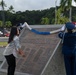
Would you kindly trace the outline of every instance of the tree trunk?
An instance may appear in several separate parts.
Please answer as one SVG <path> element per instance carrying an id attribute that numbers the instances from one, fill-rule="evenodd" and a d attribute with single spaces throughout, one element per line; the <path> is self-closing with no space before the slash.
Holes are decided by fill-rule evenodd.
<path id="1" fill-rule="evenodd" d="M 72 7 L 70 7 L 69 17 L 69 21 L 72 22 Z"/>

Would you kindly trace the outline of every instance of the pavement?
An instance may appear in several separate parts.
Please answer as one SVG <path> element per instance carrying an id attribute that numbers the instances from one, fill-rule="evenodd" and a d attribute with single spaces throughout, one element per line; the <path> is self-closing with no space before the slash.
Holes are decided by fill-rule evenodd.
<path id="1" fill-rule="evenodd" d="M 45 35 L 38 35 L 29 31 L 28 29 L 25 29 L 21 37 L 20 36 L 21 41 L 22 49 L 24 52 L 26 56 L 25 58 L 20 57 L 17 59 L 16 72 L 21 72 L 19 73 L 17 73 L 15 74 L 17 75 L 17 74 L 20 75 L 20 74 L 21 73 L 25 73 L 23 74 L 26 75 L 31 75 L 29 74 L 36 75 L 40 75 L 47 62 L 51 56 L 56 46 L 59 41 L 59 38 L 57 38 L 57 34 L 49 35 L 45 36 L 47 35 L 43 36 Z M 48 28 L 38 28 L 39 31 L 50 31 L 55 29 L 51 28 L 53 29 Z M 5 61 L 1 67 L 1 69 L 7 69 L 7 65 L 5 64 L 7 64 Z M 2 48 L 1 50 L 3 51 Z M 49 41 L 50 40 L 52 41 Z M 21 74 L 22 75 L 24 75 L 22 74 Z"/>
<path id="2" fill-rule="evenodd" d="M 0 66 L 1 64 L 4 59 L 3 55 L 2 54 L 4 50 L 4 48 L 2 47 L 0 47 Z M 0 70 L 0 75 L 6 75 L 6 73 L 5 72 L 1 72 Z"/>
<path id="3" fill-rule="evenodd" d="M 0 75 L 6 75 L 6 73 L 2 72 L 0 72 Z"/>
<path id="4" fill-rule="evenodd" d="M 4 59 L 3 52 L 5 48 L 6 47 L 0 47 L 0 61 L 3 61 Z"/>
<path id="5" fill-rule="evenodd" d="M 8 39 L 8 37 L 0 37 L 0 42 L 6 42 Z"/>

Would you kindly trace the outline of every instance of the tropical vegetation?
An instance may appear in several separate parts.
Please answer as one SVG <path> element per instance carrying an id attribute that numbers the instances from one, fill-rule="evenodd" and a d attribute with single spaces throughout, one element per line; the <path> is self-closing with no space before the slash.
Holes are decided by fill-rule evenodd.
<path id="1" fill-rule="evenodd" d="M 6 5 L 7 6 L 3 0 L 0 2 L 0 6 L 2 7 L 2 10 L 0 10 L 0 27 L 4 27 L 2 26 L 7 27 L 9 27 L 16 24 L 23 23 L 26 21 L 28 24 L 33 25 L 44 25 L 45 24 L 46 25 L 51 24 L 55 24 L 55 7 L 52 7 L 48 9 L 40 10 L 35 10 L 29 11 L 31 10 L 21 11 L 14 11 L 14 9 L 12 5 L 6 10 L 5 9 Z M 72 4 L 72 0 L 60 0 L 60 6 L 57 6 L 57 13 L 56 11 L 57 16 L 56 14 L 57 22 L 56 24 L 63 24 L 71 20 L 71 21 L 75 21 L 76 23 L 76 7 L 72 6 L 71 2 Z M 72 14 L 73 12 L 72 16 L 70 11 L 70 14 L 72 18 L 72 19 L 69 20 L 69 13 L 68 15 L 70 8 L 72 8 Z M 76 0 L 73 0 L 75 1 L 76 1 Z"/>
<path id="2" fill-rule="evenodd" d="M 60 0 L 60 6 L 62 10 L 61 10 L 63 13 L 67 11 L 69 11 L 69 21 L 72 21 L 72 16 L 71 18 L 72 14 L 72 1 L 75 1 L 76 3 L 76 0 Z"/>

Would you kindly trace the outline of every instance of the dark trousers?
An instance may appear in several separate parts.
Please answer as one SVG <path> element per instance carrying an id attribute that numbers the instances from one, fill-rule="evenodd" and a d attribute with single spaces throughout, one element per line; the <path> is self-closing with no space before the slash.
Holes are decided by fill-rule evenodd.
<path id="1" fill-rule="evenodd" d="M 72 56 L 64 55 L 64 59 L 66 72 L 66 75 L 76 75 L 76 60 L 75 56 L 71 55 Z"/>
<path id="2" fill-rule="evenodd" d="M 13 55 L 12 53 L 11 55 L 5 56 L 8 66 L 8 70 L 7 75 L 14 75 L 16 64 L 16 59 Z"/>

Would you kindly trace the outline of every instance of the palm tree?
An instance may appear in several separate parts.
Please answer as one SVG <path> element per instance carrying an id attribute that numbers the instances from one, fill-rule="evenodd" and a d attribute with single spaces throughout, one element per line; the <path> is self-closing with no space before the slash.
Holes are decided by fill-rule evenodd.
<path id="1" fill-rule="evenodd" d="M 10 12 L 16 12 L 12 9 L 14 9 L 12 5 L 11 5 L 8 10 Z"/>
<path id="2" fill-rule="evenodd" d="M 69 20 L 71 23 L 71 16 L 72 12 L 71 14 L 72 8 L 72 0 L 61 0 L 60 3 L 60 5 L 62 9 L 63 12 L 65 8 L 66 9 L 70 11 L 69 14 Z M 76 0 L 74 0 L 75 1 L 76 3 Z"/>
<path id="3" fill-rule="evenodd" d="M 4 28 L 5 22 L 5 18 L 4 11 L 4 7 L 6 7 L 6 5 L 4 1 L 3 0 L 0 2 L 0 6 L 2 7 L 2 14 L 3 26 Z"/>

